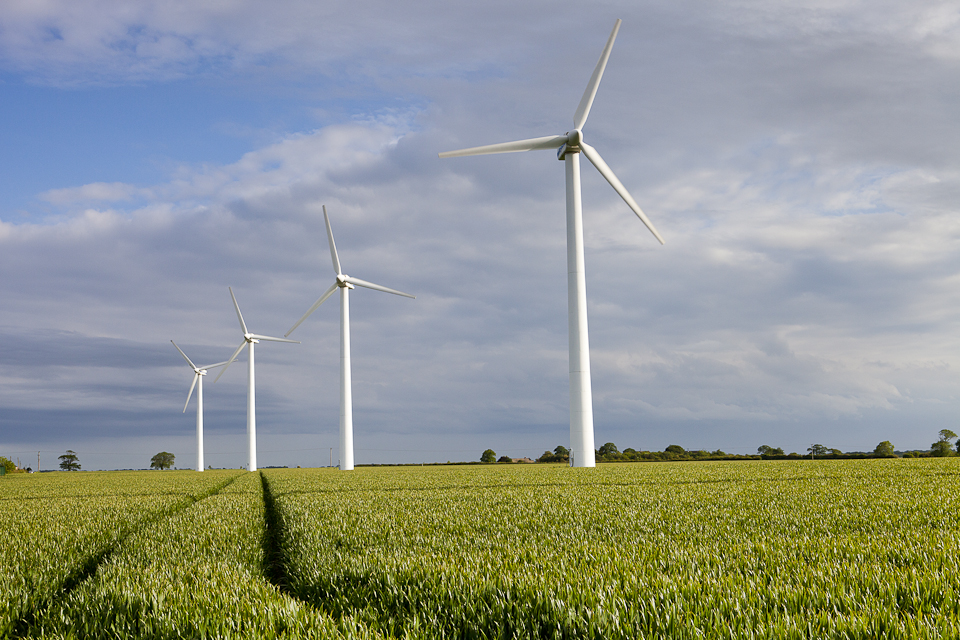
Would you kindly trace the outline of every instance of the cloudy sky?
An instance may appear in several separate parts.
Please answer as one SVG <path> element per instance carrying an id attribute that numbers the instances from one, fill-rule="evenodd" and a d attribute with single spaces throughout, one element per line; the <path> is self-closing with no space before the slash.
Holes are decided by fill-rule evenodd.
<path id="1" fill-rule="evenodd" d="M 362 289 L 352 296 L 356 462 L 476 460 L 484 448 L 530 457 L 569 441 L 563 167 L 551 151 L 440 160 L 438 151 L 565 132 L 616 17 L 624 20 L 585 133 L 667 239 L 661 247 L 593 168 L 583 164 L 584 223 L 597 442 L 657 451 L 668 445 L 751 453 L 762 443 L 802 452 L 813 443 L 864 451 L 889 438 L 898 449 L 927 448 L 942 427 L 957 430 L 960 399 L 960 11 L 955 2 L 807 1 L 484 2 L 332 2 L 11 0 L 0 9 L 0 454 L 49 469 L 67 448 L 77 451 L 85 469 L 144 467 L 160 449 L 176 453 L 178 466 L 194 466 L 194 407 L 181 414 L 192 373 L 169 342 L 173 338 L 197 363 L 224 360 L 242 339 L 227 287 L 232 285 L 251 331 L 281 336 L 333 280 L 320 205 L 328 206 L 345 273 L 417 294 L 416 301 Z M 257 352 L 259 461 L 262 465 L 326 465 L 337 454 L 339 311 L 334 297 L 293 334 L 302 345 L 262 343 Z M 245 463 L 245 361 L 205 388 L 207 463 L 235 467 Z"/>

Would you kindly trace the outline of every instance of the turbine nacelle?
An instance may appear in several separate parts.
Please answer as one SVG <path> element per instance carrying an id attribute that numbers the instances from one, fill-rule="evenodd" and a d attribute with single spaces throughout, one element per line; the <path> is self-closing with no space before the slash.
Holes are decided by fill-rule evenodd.
<path id="1" fill-rule="evenodd" d="M 356 287 L 350 283 L 350 277 L 345 274 L 337 274 L 336 279 L 336 286 L 342 288 L 353 289 Z"/>
<path id="2" fill-rule="evenodd" d="M 567 132 L 567 141 L 560 146 L 557 151 L 557 156 L 558 160 L 565 160 L 566 153 L 581 153 L 582 133 L 578 128 L 570 132 Z"/>

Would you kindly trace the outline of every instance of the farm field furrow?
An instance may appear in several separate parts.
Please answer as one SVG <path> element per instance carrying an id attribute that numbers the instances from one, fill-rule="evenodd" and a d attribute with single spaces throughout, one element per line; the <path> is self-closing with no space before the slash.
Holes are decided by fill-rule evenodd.
<path id="1" fill-rule="evenodd" d="M 168 518 L 161 519 L 129 536 L 92 577 L 44 612 L 29 629 L 23 630 L 22 637 L 124 638 L 376 638 L 381 636 L 353 623 L 349 617 L 329 617 L 287 595 L 267 580 L 265 510 L 260 473 L 244 473 L 220 492 L 202 500 Z"/>
<path id="2" fill-rule="evenodd" d="M 162 516 L 212 492 L 237 475 L 237 471 L 196 473 L 185 472 L 127 472 L 61 473 L 13 476 L 6 477 L 0 487 L 0 508 L 5 530 L 0 549 L 0 636 L 5 638 L 17 621 L 45 606 L 71 582 L 82 578 L 122 539 L 152 519 Z"/>
<path id="3" fill-rule="evenodd" d="M 439 638 L 688 638 L 960 637 L 960 459 L 724 462 L 602 465 L 595 469 L 516 465 L 367 469 L 345 474 L 329 470 L 265 470 L 276 508 L 281 534 L 280 555 L 290 588 L 296 596 L 335 616 L 348 615 L 386 635 Z"/>

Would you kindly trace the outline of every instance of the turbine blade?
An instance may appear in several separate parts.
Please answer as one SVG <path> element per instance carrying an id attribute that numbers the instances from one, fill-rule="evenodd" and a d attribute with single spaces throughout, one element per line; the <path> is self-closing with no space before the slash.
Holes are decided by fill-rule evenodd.
<path id="1" fill-rule="evenodd" d="M 231 361 L 225 361 L 214 364 L 201 366 L 197 368 L 203 370 L 207 370 L 219 367 L 225 365 L 229 364 Z"/>
<path id="2" fill-rule="evenodd" d="M 407 297 L 416 299 L 416 296 L 369 282 L 349 276 L 344 276 L 345 281 L 355 285 L 371 289 Z"/>
<path id="3" fill-rule="evenodd" d="M 199 373 L 195 373 L 188 395 L 187 399 L 184 406 L 183 412 L 184 414 L 191 398 L 195 387 L 200 376 Z"/>
<path id="4" fill-rule="evenodd" d="M 244 321 L 234 294 L 231 287 L 228 287 L 231 295 L 242 330 L 244 334 L 248 333 L 246 326 Z"/>
<path id="5" fill-rule="evenodd" d="M 439 153 L 439 158 L 446 158 L 516 152 L 520 152 L 537 149 L 556 149 L 568 141 L 568 137 L 564 135 L 558 135 L 488 145 Z"/>
<path id="6" fill-rule="evenodd" d="M 190 366 L 195 370 L 198 368 L 194 365 L 194 364 L 179 347 L 172 339 L 171 342 L 180 353 Z"/>
<path id="7" fill-rule="evenodd" d="M 587 120 L 590 111 L 615 40 L 622 21 L 617 19 L 599 60 L 595 69 L 589 81 L 585 91 L 574 115 L 574 128 L 578 130 L 582 128 Z"/>
<path id="8" fill-rule="evenodd" d="M 633 198 L 599 154 L 595 148 L 581 141 L 580 146 L 584 154 L 616 191 L 658 240 L 662 244 L 664 244 L 664 240 L 637 204 Z"/>
<path id="9" fill-rule="evenodd" d="M 247 343 L 245 339 L 236 350 L 228 361 L 226 365 L 214 380 L 214 384 L 219 380 L 235 359 L 242 349 Z"/>
<path id="10" fill-rule="evenodd" d="M 301 342 L 289 339 L 274 337 L 256 334 L 249 334 L 250 337 L 254 339 L 261 340 L 281 342 L 291 343 L 295 343 L 299 344 Z"/>
<path id="11" fill-rule="evenodd" d="M 330 249 L 333 265 L 336 275 L 342 275 L 341 266 L 339 261 L 331 226 L 326 209 L 324 204 L 323 210 Z"/>
<path id="12" fill-rule="evenodd" d="M 335 282 L 308 310 L 293 326 L 289 331 L 285 333 L 285 337 L 288 336 L 303 322 L 327 299 L 331 296 L 334 291 L 338 288 L 338 284 L 339 283 Z"/>

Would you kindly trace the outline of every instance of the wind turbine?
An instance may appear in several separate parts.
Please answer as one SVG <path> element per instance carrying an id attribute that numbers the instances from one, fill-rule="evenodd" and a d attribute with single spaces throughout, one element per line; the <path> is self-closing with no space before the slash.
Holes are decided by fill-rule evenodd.
<path id="1" fill-rule="evenodd" d="M 185 413 L 195 386 L 197 390 L 198 399 L 197 404 L 197 470 L 201 472 L 205 469 L 204 460 L 203 433 L 203 387 L 202 378 L 207 374 L 208 370 L 228 364 L 228 361 L 218 363 L 199 367 L 192 362 L 172 339 L 171 342 L 183 357 L 194 372 L 194 376 L 183 411 Z"/>
<path id="2" fill-rule="evenodd" d="M 214 381 L 215 382 L 222 376 L 236 358 L 244 346 L 248 346 L 248 392 L 247 415 L 248 451 L 248 471 L 257 471 L 256 446 L 255 382 L 255 368 L 254 345 L 261 340 L 291 343 L 300 343 L 298 341 L 249 333 L 231 287 L 228 286 L 243 334 L 244 340 L 229 359 L 223 369 Z"/>
<path id="3" fill-rule="evenodd" d="M 340 409 L 340 471 L 354 470 L 353 422 L 352 417 L 352 382 L 350 348 L 349 292 L 354 285 L 416 299 L 415 296 L 343 274 L 337 252 L 328 215 L 324 205 L 323 211 L 331 256 L 336 278 L 334 282 L 284 336 L 288 336 L 318 308 L 338 287 L 340 291 L 341 311 L 340 352 L 340 378 L 341 386 Z"/>
<path id="4" fill-rule="evenodd" d="M 663 239 L 626 189 L 594 148 L 584 142 L 582 129 L 586 122 L 621 22 L 618 18 L 574 115 L 574 128 L 565 134 L 476 147 L 441 153 L 441 158 L 516 152 L 538 149 L 557 149 L 557 159 L 565 161 L 568 287 L 571 466 L 595 467 L 593 415 L 585 282 L 580 171 L 579 157 L 582 152 L 658 240 L 663 245 Z"/>

